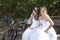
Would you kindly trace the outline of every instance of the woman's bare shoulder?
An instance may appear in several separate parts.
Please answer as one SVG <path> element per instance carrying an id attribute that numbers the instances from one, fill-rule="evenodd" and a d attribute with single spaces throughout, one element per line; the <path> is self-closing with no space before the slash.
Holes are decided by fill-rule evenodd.
<path id="1" fill-rule="evenodd" d="M 46 21 L 47 20 L 51 20 L 50 16 L 47 14 L 45 16 Z"/>

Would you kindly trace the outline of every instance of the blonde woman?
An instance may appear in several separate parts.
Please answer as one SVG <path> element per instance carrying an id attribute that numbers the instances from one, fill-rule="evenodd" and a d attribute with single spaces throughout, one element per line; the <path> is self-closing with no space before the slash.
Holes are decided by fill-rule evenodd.
<path id="1" fill-rule="evenodd" d="M 40 15 L 40 20 L 42 24 L 42 30 L 44 30 L 44 32 L 48 34 L 49 40 L 57 40 L 57 36 L 55 31 L 53 27 L 54 23 L 47 13 L 47 8 L 45 6 L 41 6 L 43 7 L 40 7 L 40 13 L 41 17 Z M 44 36 L 44 35 L 43 34 L 43 36 Z"/>

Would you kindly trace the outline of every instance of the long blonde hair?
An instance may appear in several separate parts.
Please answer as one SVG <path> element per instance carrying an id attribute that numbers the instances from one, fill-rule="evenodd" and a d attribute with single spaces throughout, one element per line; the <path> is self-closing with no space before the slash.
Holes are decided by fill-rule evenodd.
<path id="1" fill-rule="evenodd" d="M 47 12 L 47 7 L 45 6 L 41 6 L 40 9 L 44 9 L 46 11 L 46 15 L 48 11 Z"/>

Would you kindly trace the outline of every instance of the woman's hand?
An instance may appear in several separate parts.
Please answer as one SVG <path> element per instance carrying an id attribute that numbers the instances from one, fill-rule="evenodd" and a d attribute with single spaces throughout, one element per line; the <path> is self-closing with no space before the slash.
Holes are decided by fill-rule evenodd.
<path id="1" fill-rule="evenodd" d="M 47 33 L 48 30 L 45 30 L 43 31 Z"/>
<path id="2" fill-rule="evenodd" d="M 30 28 L 32 30 L 35 28 Z"/>
<path id="3" fill-rule="evenodd" d="M 33 14 L 31 14 L 31 19 L 33 16 Z"/>
<path id="4" fill-rule="evenodd" d="M 36 28 L 30 28 L 32 30 Z"/>

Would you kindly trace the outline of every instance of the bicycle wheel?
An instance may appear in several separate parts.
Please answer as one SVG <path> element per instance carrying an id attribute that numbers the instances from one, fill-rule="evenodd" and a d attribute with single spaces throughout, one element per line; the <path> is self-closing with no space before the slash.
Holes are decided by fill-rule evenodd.
<path id="1" fill-rule="evenodd" d="M 11 39 L 11 35 L 8 35 L 8 32 L 5 32 L 2 37 L 2 40 L 10 40 Z"/>
<path id="2" fill-rule="evenodd" d="M 18 33 L 16 29 L 15 29 L 13 30 L 12 31 L 12 35 L 10 40 L 15 40 L 17 36 L 17 32 Z"/>

